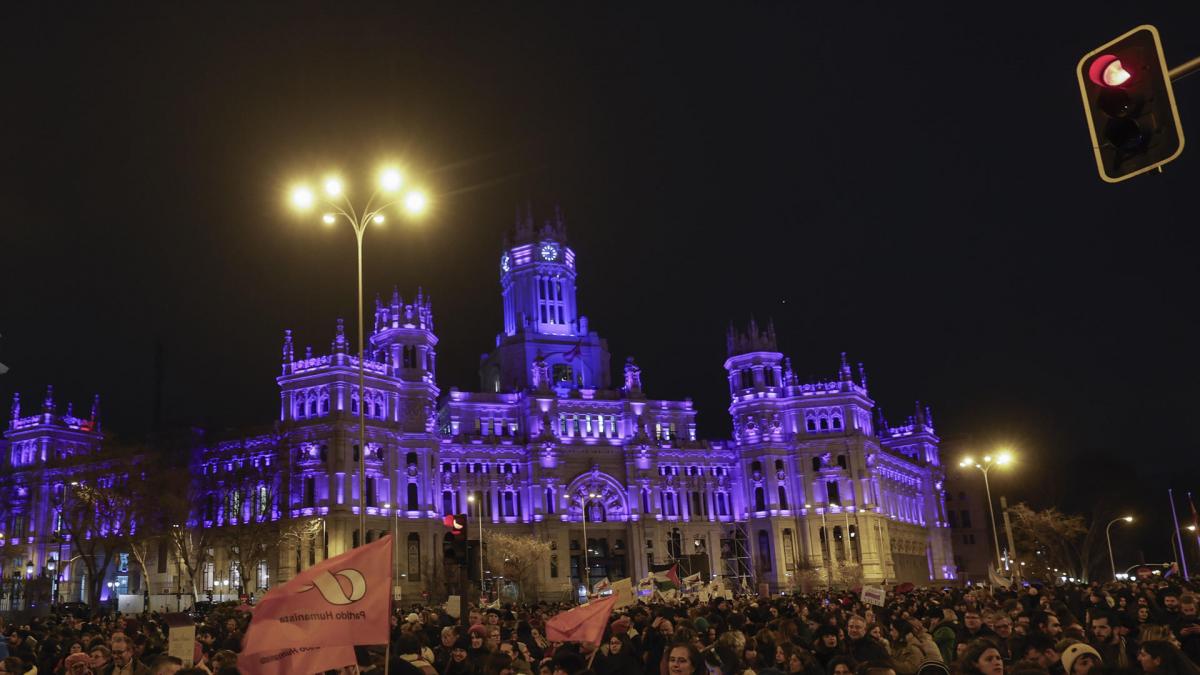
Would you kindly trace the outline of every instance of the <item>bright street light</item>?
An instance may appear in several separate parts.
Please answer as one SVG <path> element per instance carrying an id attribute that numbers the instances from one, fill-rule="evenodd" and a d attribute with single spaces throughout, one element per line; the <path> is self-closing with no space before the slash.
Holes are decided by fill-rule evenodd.
<path id="1" fill-rule="evenodd" d="M 403 183 L 403 177 L 401 173 L 398 169 L 389 167 L 381 171 L 379 180 L 381 189 L 390 192 L 399 189 Z"/>
<path id="2" fill-rule="evenodd" d="M 311 207 L 314 201 L 314 196 L 310 188 L 306 186 L 296 186 L 291 193 L 291 201 L 294 207 L 301 210 L 306 210 Z"/>
<path id="3" fill-rule="evenodd" d="M 405 196 L 404 205 L 407 212 L 413 215 L 417 215 L 422 213 L 426 210 L 428 202 L 427 198 L 423 192 L 415 191 L 411 191 Z"/>
<path id="4" fill-rule="evenodd" d="M 397 168 L 385 167 L 379 174 L 378 185 L 365 203 L 357 207 L 352 201 L 341 178 L 335 174 L 327 174 L 322 181 L 324 196 L 321 200 L 325 210 L 321 218 L 326 225 L 334 225 L 340 217 L 350 224 L 356 236 L 357 270 L 358 344 L 358 392 L 365 392 L 365 364 L 368 358 L 365 353 L 363 283 L 363 237 L 369 223 L 381 224 L 386 220 L 385 212 L 395 205 L 411 215 L 424 211 L 428 201 L 423 193 L 412 191 L 402 198 L 376 200 L 383 193 L 394 192 L 403 182 L 403 177 Z M 366 485 L 366 459 L 368 448 L 365 438 L 365 418 L 367 406 L 359 404 L 358 409 L 359 424 L 358 485 Z M 307 211 L 313 207 L 318 198 L 306 183 L 298 183 L 291 190 L 290 201 L 296 210 Z M 358 500 L 358 546 L 366 544 L 366 517 L 365 490 L 360 489 Z"/>
<path id="5" fill-rule="evenodd" d="M 1011 451 L 1003 449 L 994 457 L 990 454 L 984 456 L 981 462 L 976 462 L 968 455 L 960 461 L 959 466 L 965 468 L 973 466 L 982 472 L 985 480 L 985 488 L 988 504 L 989 516 L 992 526 L 998 573 L 1002 570 L 1003 564 L 998 539 L 998 532 L 990 490 L 990 484 L 988 475 L 990 468 L 994 465 L 1004 466 L 1010 464 L 1015 460 Z"/>
<path id="6" fill-rule="evenodd" d="M 324 187 L 326 194 L 330 197 L 338 197 L 342 195 L 343 189 L 342 181 L 336 177 L 329 177 L 324 182 Z"/>

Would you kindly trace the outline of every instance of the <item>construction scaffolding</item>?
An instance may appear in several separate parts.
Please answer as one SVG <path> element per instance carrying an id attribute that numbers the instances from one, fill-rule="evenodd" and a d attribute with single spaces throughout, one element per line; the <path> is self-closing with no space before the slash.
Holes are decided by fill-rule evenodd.
<path id="1" fill-rule="evenodd" d="M 720 542 L 724 576 L 730 583 L 736 594 L 753 594 L 756 589 L 753 562 L 750 554 L 748 534 L 745 523 L 735 523 L 729 532 L 727 537 L 722 538 Z"/>

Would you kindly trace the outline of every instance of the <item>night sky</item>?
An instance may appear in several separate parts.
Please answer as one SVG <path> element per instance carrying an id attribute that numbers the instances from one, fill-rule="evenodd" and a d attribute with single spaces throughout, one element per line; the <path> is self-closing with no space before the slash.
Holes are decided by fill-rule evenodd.
<path id="1" fill-rule="evenodd" d="M 1200 5 L 1193 3 L 992 4 L 986 13 L 970 2 L 929 10 L 921 4 L 727 3 L 640 7 L 643 3 L 352 3 L 42 3 L 6 14 L 3 225 L 0 229 L 0 360 L 12 369 L 0 381 L 4 402 L 16 391 L 36 407 L 48 382 L 78 410 L 99 392 L 109 432 L 137 439 L 152 427 L 155 344 L 166 350 L 165 415 L 170 426 L 198 425 L 215 430 L 270 424 L 279 408 L 276 385 L 282 330 L 295 329 L 298 347 L 326 351 L 339 315 L 354 325 L 354 252 L 352 231 L 294 217 L 283 205 L 287 185 L 334 168 L 361 187 L 383 158 L 400 157 L 435 195 L 436 210 L 417 224 L 394 221 L 367 234 L 365 283 L 369 299 L 398 285 L 407 298 L 420 284 L 434 299 L 441 387 L 477 388 L 476 364 L 502 326 L 497 263 L 502 236 L 527 201 L 542 219 L 561 203 L 579 260 L 580 308 L 611 347 L 614 367 L 636 355 L 650 396 L 695 399 L 705 437 L 729 434 L 723 362 L 728 323 L 774 318 L 781 346 L 802 376 L 833 378 L 841 350 L 867 365 L 872 394 L 895 424 L 911 413 L 916 398 L 931 406 L 950 463 L 965 450 L 1011 445 L 1022 458 L 1016 471 L 993 479 L 994 492 L 1077 510 L 1130 510 L 1140 515 L 1137 543 L 1155 560 L 1167 555 L 1166 487 L 1200 490 L 1197 445 L 1196 195 L 1200 184 L 1200 75 L 1175 83 L 1189 148 L 1163 172 L 1108 186 L 1097 177 L 1073 68 L 1083 54 L 1141 22 L 1158 25 L 1172 66 L 1200 53 Z"/>

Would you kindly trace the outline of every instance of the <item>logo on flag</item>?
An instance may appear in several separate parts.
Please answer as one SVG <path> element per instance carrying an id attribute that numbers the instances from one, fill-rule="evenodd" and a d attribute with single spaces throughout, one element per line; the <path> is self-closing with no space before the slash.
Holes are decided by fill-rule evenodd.
<path id="1" fill-rule="evenodd" d="M 339 577 L 345 578 L 351 584 L 351 591 L 348 596 L 333 573 L 326 572 L 320 575 L 310 584 L 299 588 L 297 592 L 301 593 L 316 589 L 328 603 L 335 605 L 347 605 L 362 599 L 366 593 L 366 581 L 362 573 L 355 569 L 348 569 L 335 573 Z"/>
<path id="2" fill-rule="evenodd" d="M 244 640 L 243 658 L 238 665 L 249 675 L 301 672 L 315 672 L 342 667 L 354 661 L 353 647 L 357 645 L 387 644 L 389 638 L 389 618 L 391 597 L 392 537 L 384 536 L 376 541 L 320 563 L 300 573 L 290 581 L 269 591 L 256 607 Z"/>

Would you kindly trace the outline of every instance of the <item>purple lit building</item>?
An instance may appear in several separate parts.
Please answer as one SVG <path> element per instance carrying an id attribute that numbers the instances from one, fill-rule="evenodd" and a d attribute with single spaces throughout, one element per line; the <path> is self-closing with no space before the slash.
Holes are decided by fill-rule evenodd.
<path id="1" fill-rule="evenodd" d="M 356 545 L 359 490 L 365 490 L 369 541 L 394 531 L 397 535 L 399 585 L 407 599 L 428 588 L 440 594 L 449 577 L 443 514 L 469 513 L 472 539 L 496 532 L 533 534 L 552 543 L 536 591 L 546 597 L 569 597 L 583 586 L 586 546 L 590 581 L 645 576 L 652 566 L 677 560 L 686 569 L 736 577 L 779 591 L 809 585 L 955 578 L 943 497 L 943 474 L 931 415 L 921 405 L 903 425 L 888 426 L 871 399 L 861 364 L 856 377 L 844 356 L 829 381 L 801 382 L 778 347 L 773 326 L 728 332 L 726 363 L 734 437 L 717 441 L 698 438 L 693 402 L 652 399 L 633 358 L 618 366 L 616 383 L 607 343 L 590 325 L 576 301 L 576 252 L 568 245 L 560 213 L 537 228 L 530 214 L 520 216 L 498 259 L 504 324 L 480 364 L 480 391 L 440 390 L 437 383 L 437 338 L 431 301 L 420 292 L 406 300 L 396 291 L 376 304 L 369 340 L 365 395 L 358 392 L 358 363 L 339 320 L 328 353 L 298 352 L 292 331 L 285 331 L 281 362 L 279 422 L 270 432 L 207 445 L 195 455 L 195 475 L 215 492 L 199 509 L 198 525 L 233 528 L 246 517 L 251 500 L 221 490 L 222 476 L 243 463 L 270 468 L 273 519 L 321 519 L 322 536 L 282 543 L 255 573 L 261 587 Z M 15 414 L 5 435 L 10 448 L 0 480 L 29 486 L 31 497 L 0 513 L 0 523 L 11 535 L 2 559 L 46 559 L 44 503 L 35 497 L 61 477 L 23 473 L 32 422 Z M 49 427 L 54 415 L 47 412 L 41 443 L 98 442 L 98 430 Z M 231 577 L 230 563 L 218 546 L 200 584 L 206 590 Z M 358 485 L 358 407 L 366 411 L 366 485 Z M 150 583 L 172 588 L 174 564 Z"/>

